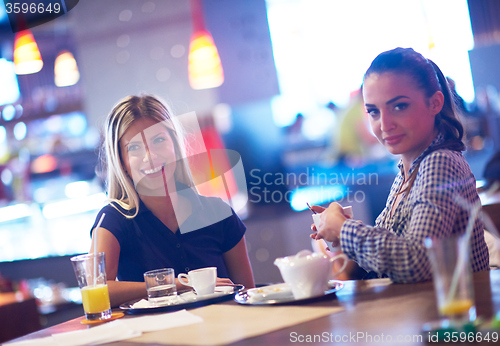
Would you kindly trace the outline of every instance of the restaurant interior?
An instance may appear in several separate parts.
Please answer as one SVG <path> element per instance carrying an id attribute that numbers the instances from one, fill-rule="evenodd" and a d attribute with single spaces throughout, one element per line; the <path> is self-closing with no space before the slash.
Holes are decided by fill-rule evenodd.
<path id="1" fill-rule="evenodd" d="M 90 231 L 99 210 L 106 202 L 105 179 L 101 165 L 100 148 L 105 117 L 117 101 L 125 96 L 148 92 L 166 100 L 176 114 L 195 113 L 207 149 L 223 149 L 235 152 L 244 172 L 246 187 L 239 186 L 233 195 L 236 211 L 245 224 L 248 252 L 257 285 L 284 282 L 273 260 L 294 254 L 304 249 L 319 251 L 310 238 L 312 219 L 307 204 L 326 205 L 334 201 L 353 208 L 355 218 L 372 225 L 382 209 L 397 170 L 398 158 L 388 154 L 371 133 L 359 94 L 364 72 L 377 53 L 397 47 L 411 47 L 434 60 L 453 82 L 463 107 L 462 121 L 466 131 L 466 158 L 481 188 L 485 181 L 485 166 L 500 148 L 500 8 L 495 0 L 378 0 L 374 1 L 284 0 L 105 0 L 76 1 L 64 15 L 13 34 L 7 7 L 0 6 L 0 296 L 14 293 L 18 311 L 33 311 L 35 321 L 0 337 L 0 342 L 83 315 L 81 299 L 69 257 L 88 252 L 91 245 Z M 206 32 L 217 54 L 213 77 L 198 78 L 192 51 L 194 33 Z M 16 52 L 22 33 L 29 31 L 38 51 L 38 70 L 21 71 Z M 0 299 L 0 322 L 10 318 L 9 301 Z M 499 212 L 493 205 L 491 215 Z"/>

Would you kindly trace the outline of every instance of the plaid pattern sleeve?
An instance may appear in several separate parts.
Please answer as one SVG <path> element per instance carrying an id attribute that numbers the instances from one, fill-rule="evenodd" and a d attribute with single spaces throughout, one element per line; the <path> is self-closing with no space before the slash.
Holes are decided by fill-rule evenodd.
<path id="1" fill-rule="evenodd" d="M 475 179 L 462 153 L 443 149 L 428 154 L 424 152 L 413 164 L 410 172 L 420 163 L 417 176 L 411 191 L 405 194 L 394 211 L 392 219 L 389 215 L 397 194 L 403 182 L 403 175 L 399 173 L 394 182 L 385 208 L 376 221 L 375 227 L 368 226 L 353 220 L 347 220 L 341 230 L 341 245 L 343 251 L 365 269 L 376 272 L 381 276 L 387 276 L 396 282 L 413 282 L 431 279 L 431 270 L 423 240 L 430 236 L 443 237 L 457 233 L 464 233 L 468 222 L 469 212 L 463 209 L 454 202 L 453 195 L 458 194 L 471 203 L 475 203 L 479 200 L 475 186 Z M 471 261 L 474 272 L 489 269 L 488 251 L 484 239 L 483 223 L 476 219 L 471 240 Z"/>

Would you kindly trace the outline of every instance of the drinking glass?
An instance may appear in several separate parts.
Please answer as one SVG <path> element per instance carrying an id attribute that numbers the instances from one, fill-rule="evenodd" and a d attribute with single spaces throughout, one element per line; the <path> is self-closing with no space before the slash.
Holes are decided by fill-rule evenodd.
<path id="1" fill-rule="evenodd" d="M 73 257 L 70 259 L 72 263 L 82 297 L 82 301 L 84 310 L 87 320 L 101 320 L 111 318 L 111 311 L 108 288 L 107 284 L 105 266 L 105 252 L 94 254 L 86 254 Z"/>
<path id="2" fill-rule="evenodd" d="M 436 238 L 427 238 L 425 242 L 433 273 L 434 286 L 439 313 L 443 321 L 459 323 L 467 323 L 475 320 L 476 316 L 476 312 L 473 287 L 472 272 L 470 262 L 468 240 L 465 236 L 453 236 L 440 239 Z"/>
<path id="3" fill-rule="evenodd" d="M 165 268 L 149 271 L 144 273 L 144 277 L 148 296 L 148 301 L 155 305 L 164 305 L 169 304 L 174 302 L 177 297 L 177 294 L 175 280 L 174 269 L 170 268 Z"/>

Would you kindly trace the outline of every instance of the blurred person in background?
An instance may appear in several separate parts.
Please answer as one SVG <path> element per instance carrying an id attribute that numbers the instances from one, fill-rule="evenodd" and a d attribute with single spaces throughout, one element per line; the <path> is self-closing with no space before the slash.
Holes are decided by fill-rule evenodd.
<path id="1" fill-rule="evenodd" d="M 498 231 L 500 228 L 500 151 L 497 151 L 486 164 L 483 174 L 483 178 L 486 180 L 486 184 L 478 191 L 480 191 L 479 195 L 483 205 L 483 215 L 486 214 L 489 219 L 490 223 L 486 223 L 485 235 L 485 239 L 490 255 L 490 268 L 500 268 L 500 240 Z"/>
<path id="2" fill-rule="evenodd" d="M 385 153 L 380 150 L 381 146 L 374 135 L 370 131 L 363 102 L 362 88 L 351 93 L 351 98 L 348 106 L 344 109 L 337 112 L 339 125 L 335 127 L 330 143 L 326 151 L 325 158 L 327 162 L 345 164 L 349 166 L 362 166 L 367 160 L 382 157 Z"/>

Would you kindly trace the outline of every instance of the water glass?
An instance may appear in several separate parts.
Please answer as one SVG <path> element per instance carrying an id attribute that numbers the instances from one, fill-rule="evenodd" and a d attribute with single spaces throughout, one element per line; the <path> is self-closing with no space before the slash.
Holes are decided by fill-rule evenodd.
<path id="1" fill-rule="evenodd" d="M 82 301 L 84 310 L 87 320 L 99 320 L 111 318 L 111 309 L 108 289 L 106 277 L 105 262 L 105 252 L 94 254 L 86 254 L 73 257 L 70 259 L 76 276 L 82 297 Z"/>
<path id="2" fill-rule="evenodd" d="M 170 268 L 164 268 L 162 269 L 152 270 L 144 273 L 144 280 L 145 280 L 148 297 L 148 301 L 154 305 L 166 305 L 174 303 L 177 298 L 177 294 L 175 280 L 174 269 Z"/>

